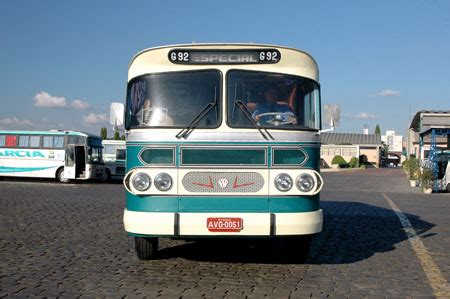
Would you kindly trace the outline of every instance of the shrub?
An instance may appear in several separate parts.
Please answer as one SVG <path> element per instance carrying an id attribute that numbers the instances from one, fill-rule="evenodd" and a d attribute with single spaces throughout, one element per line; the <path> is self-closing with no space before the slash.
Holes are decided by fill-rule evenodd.
<path id="1" fill-rule="evenodd" d="M 431 170 L 426 168 L 424 168 L 420 176 L 420 181 L 422 189 L 428 189 L 432 187 L 433 183 L 433 174 Z"/>
<path id="2" fill-rule="evenodd" d="M 349 162 L 349 166 L 350 168 L 354 168 L 358 167 L 359 162 L 357 158 L 356 157 L 352 157 L 350 161 Z"/>
<path id="3" fill-rule="evenodd" d="M 365 155 L 363 154 L 359 156 L 359 164 L 362 165 L 370 165 L 370 163 L 368 161 L 368 157 Z"/>
<path id="4" fill-rule="evenodd" d="M 403 163 L 403 167 L 405 171 L 409 174 L 410 166 L 410 159 L 408 159 Z"/>
<path id="5" fill-rule="evenodd" d="M 347 164 L 347 163 L 343 157 L 339 155 L 335 155 L 337 156 L 334 156 L 331 163 L 334 164 L 343 165 Z"/>
<path id="6" fill-rule="evenodd" d="M 419 170 L 419 161 L 415 157 L 411 157 L 409 160 L 409 178 L 412 180 L 414 180 L 418 178 Z"/>

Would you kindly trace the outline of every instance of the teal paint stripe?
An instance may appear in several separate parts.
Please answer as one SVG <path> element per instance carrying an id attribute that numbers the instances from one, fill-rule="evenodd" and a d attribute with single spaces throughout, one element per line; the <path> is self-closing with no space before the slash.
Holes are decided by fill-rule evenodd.
<path id="1" fill-rule="evenodd" d="M 154 197 L 146 196 L 138 196 L 131 194 L 127 192 L 126 199 L 126 206 L 128 210 L 133 211 L 158 212 L 178 212 L 178 197 L 164 197 L 152 196 Z"/>
<path id="2" fill-rule="evenodd" d="M 12 167 L 0 166 L 0 173 L 17 172 L 24 172 L 37 171 L 49 169 L 58 167 L 59 166 L 45 167 Z"/>
<path id="3" fill-rule="evenodd" d="M 319 195 L 311 196 L 271 197 L 186 197 L 170 196 L 166 197 L 156 196 L 137 196 L 127 192 L 127 209 L 131 211 L 154 212 L 191 212 L 202 213 L 225 212 L 256 213 L 280 213 L 309 212 L 319 210 Z"/>
<path id="4" fill-rule="evenodd" d="M 320 152 L 319 148 L 313 147 L 302 147 L 309 157 L 305 164 L 298 168 L 309 168 L 314 170 L 319 171 L 320 167 Z M 138 158 L 138 154 L 141 148 L 139 147 L 127 147 L 127 169 L 131 169 L 135 167 L 145 166 Z M 175 165 L 167 165 L 170 167 L 181 167 L 180 162 L 180 148 L 181 147 L 177 146 L 175 152 Z M 267 156 L 268 160 L 268 166 L 260 165 L 260 167 L 264 168 L 268 167 L 269 169 L 273 167 L 272 162 L 272 147 L 268 146 Z M 207 167 L 217 167 L 217 165 L 209 164 L 211 165 L 201 165 Z M 284 165 L 276 165 L 277 168 L 282 168 Z M 285 165 L 287 167 L 293 167 L 298 165 Z M 189 167 L 189 165 L 183 165 L 183 167 Z M 243 168 L 236 166 L 236 169 Z M 247 165 L 250 166 L 256 166 L 254 165 Z M 160 165 L 163 166 L 168 166 L 166 165 Z M 277 146 L 278 149 L 278 143 Z"/>
<path id="5" fill-rule="evenodd" d="M 95 137 L 81 132 L 67 132 L 67 133 L 63 131 L 0 131 L 0 134 L 12 134 L 17 135 L 15 134 L 30 135 L 61 135 L 78 136 L 89 137 L 87 136 L 93 137 Z"/>

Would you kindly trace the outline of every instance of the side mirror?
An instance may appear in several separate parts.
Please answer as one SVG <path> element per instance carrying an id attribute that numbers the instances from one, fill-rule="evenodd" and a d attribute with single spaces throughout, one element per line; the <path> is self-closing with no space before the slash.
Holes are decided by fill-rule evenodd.
<path id="1" fill-rule="evenodd" d="M 124 117 L 124 105 L 121 103 L 112 102 L 110 106 L 110 123 L 116 128 L 122 125 L 123 125 Z"/>
<path id="2" fill-rule="evenodd" d="M 318 133 L 333 131 L 339 124 L 340 120 L 340 105 L 336 104 L 328 104 L 324 105 L 324 122 L 331 127 L 328 129 L 322 130 Z"/>

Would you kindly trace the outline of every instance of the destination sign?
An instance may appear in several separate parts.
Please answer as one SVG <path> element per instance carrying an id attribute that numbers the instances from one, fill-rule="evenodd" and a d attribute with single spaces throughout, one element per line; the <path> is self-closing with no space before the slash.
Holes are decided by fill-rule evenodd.
<path id="1" fill-rule="evenodd" d="M 275 49 L 261 49 L 239 50 L 203 50 L 181 49 L 174 49 L 169 52 L 168 58 L 172 63 L 183 64 L 268 64 L 280 62 L 281 56 L 279 51 Z"/>

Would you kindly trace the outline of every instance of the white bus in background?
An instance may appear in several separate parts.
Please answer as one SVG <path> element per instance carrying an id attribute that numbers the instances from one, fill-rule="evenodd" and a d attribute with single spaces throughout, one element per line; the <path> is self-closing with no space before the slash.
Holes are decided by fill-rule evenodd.
<path id="1" fill-rule="evenodd" d="M 20 177 L 43 178 L 54 178 L 61 182 L 65 183 L 71 180 L 104 179 L 105 177 L 101 138 L 97 136 L 86 133 L 71 131 L 51 130 L 53 131 L 14 131 L 0 130 L 0 177 Z"/>
<path id="2" fill-rule="evenodd" d="M 104 148 L 103 150 L 103 154 L 105 165 L 105 174 L 108 181 L 112 179 L 123 179 L 125 173 L 126 151 L 126 146 L 124 140 L 103 140 L 102 144 Z"/>

